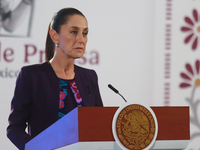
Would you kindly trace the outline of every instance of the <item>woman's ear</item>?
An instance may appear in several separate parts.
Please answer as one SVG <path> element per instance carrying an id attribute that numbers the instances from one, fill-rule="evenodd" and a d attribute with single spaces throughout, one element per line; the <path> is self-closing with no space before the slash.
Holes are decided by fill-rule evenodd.
<path id="1" fill-rule="evenodd" d="M 54 43 L 59 42 L 59 37 L 57 32 L 53 29 L 52 28 L 49 32 L 49 34 L 51 38 Z"/>

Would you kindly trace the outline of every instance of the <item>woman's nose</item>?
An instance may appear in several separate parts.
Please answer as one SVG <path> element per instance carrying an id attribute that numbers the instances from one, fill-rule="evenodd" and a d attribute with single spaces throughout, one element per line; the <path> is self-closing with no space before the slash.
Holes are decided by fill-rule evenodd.
<path id="1" fill-rule="evenodd" d="M 78 34 L 77 37 L 77 41 L 80 42 L 84 42 L 84 38 L 83 34 Z"/>

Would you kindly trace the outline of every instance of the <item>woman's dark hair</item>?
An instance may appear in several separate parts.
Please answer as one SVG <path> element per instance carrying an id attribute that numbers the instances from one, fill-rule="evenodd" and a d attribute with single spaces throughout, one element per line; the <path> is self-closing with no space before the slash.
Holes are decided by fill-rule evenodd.
<path id="1" fill-rule="evenodd" d="M 58 33 L 59 33 L 62 25 L 66 24 L 70 16 L 76 15 L 80 15 L 84 17 L 85 17 L 80 11 L 74 8 L 64 8 L 60 10 L 56 13 L 54 15 L 50 24 L 49 25 L 47 35 L 46 42 L 45 53 L 45 57 L 46 61 L 48 61 L 53 58 L 54 54 L 55 45 L 50 36 L 49 33 L 50 30 L 53 29 Z"/>

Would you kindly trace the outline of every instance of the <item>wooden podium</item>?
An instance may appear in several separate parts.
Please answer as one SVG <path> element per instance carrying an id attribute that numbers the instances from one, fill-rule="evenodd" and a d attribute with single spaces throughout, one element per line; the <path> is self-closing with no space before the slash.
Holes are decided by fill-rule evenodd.
<path id="1" fill-rule="evenodd" d="M 73 110 L 41 133 L 33 139 L 26 144 L 25 150 L 50 150 L 54 149 L 59 150 L 88 150 L 107 149 L 105 150 L 114 149 L 121 149 L 115 141 L 113 136 L 112 129 L 112 123 L 113 117 L 118 107 L 78 107 Z M 155 114 L 157 118 L 158 124 L 158 132 L 156 140 L 154 144 L 151 149 L 182 149 L 186 148 L 189 142 L 190 138 L 190 124 L 189 107 L 151 107 Z"/>

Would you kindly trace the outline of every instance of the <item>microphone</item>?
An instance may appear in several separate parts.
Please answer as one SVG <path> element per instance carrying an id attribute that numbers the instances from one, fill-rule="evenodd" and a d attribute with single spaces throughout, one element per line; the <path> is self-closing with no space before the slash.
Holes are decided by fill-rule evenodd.
<path id="1" fill-rule="evenodd" d="M 125 98 L 120 94 L 118 90 L 114 88 L 111 84 L 108 84 L 108 87 L 112 90 L 117 94 L 118 94 L 123 98 L 125 102 L 127 102 Z"/>

